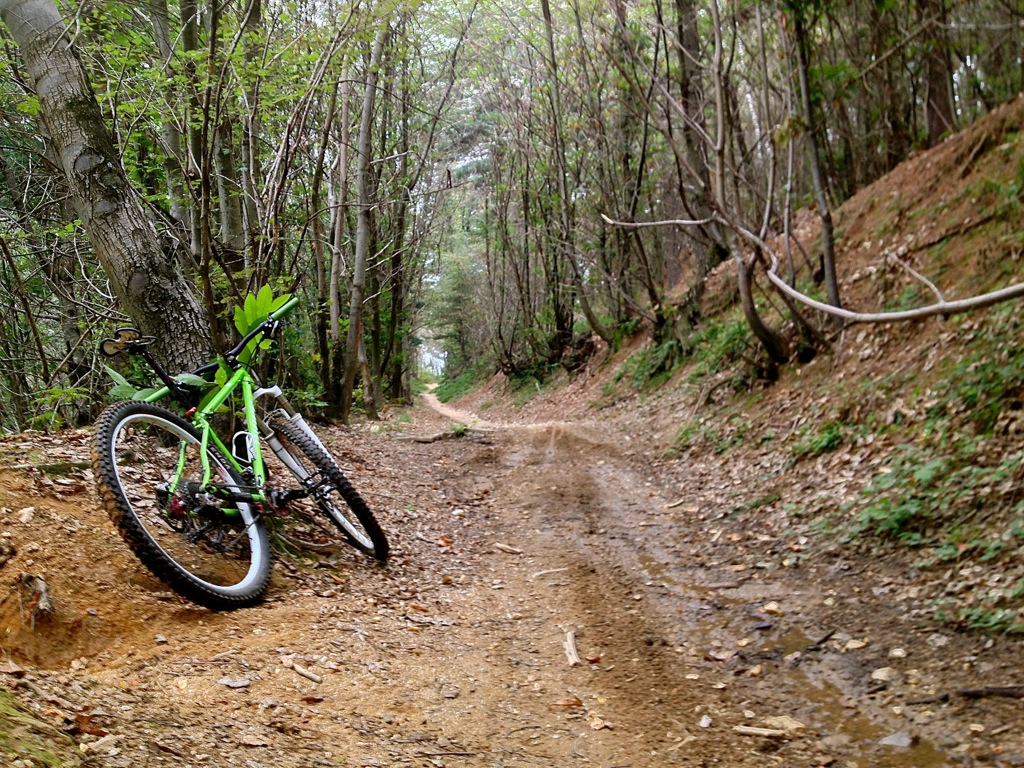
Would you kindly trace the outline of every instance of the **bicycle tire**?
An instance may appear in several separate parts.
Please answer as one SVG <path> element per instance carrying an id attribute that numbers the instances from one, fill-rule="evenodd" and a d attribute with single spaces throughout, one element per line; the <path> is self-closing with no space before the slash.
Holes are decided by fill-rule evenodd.
<path id="1" fill-rule="evenodd" d="M 108 407 L 97 421 L 92 456 L 93 471 L 103 505 L 122 538 L 140 561 L 161 581 L 193 602 L 215 610 L 229 610 L 253 605 L 262 599 L 271 577 L 271 554 L 268 531 L 252 504 L 219 502 L 200 491 L 202 442 L 197 430 L 178 415 L 158 405 L 137 401 L 124 401 Z M 206 449 L 214 480 L 230 489 L 241 489 L 244 481 L 212 445 Z M 175 484 L 179 463 L 182 468 L 181 480 Z"/>
<path id="2" fill-rule="evenodd" d="M 381 527 L 367 504 L 349 481 L 327 450 L 318 439 L 310 435 L 297 423 L 287 418 L 279 417 L 271 420 L 270 425 L 283 449 L 292 460 L 282 462 L 304 487 L 316 489 L 311 496 L 321 513 L 340 531 L 351 546 L 383 563 L 387 560 L 390 545 Z M 344 505 L 337 503 L 334 491 Z"/>

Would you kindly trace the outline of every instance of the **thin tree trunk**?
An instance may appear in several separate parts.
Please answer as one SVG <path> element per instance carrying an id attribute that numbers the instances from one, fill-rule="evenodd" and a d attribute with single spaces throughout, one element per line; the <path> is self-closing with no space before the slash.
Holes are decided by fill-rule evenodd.
<path id="1" fill-rule="evenodd" d="M 0 237 L 0 251 L 8 265 L 19 301 L 22 307 L 39 359 L 43 381 L 48 382 L 50 378 L 48 361 L 34 313 L 27 293 L 16 263 L 5 238 Z"/>
<path id="2" fill-rule="evenodd" d="M 806 124 L 806 133 L 810 148 L 810 157 L 813 185 L 822 225 L 822 266 L 829 303 L 836 307 L 842 307 L 835 264 L 834 247 L 834 228 L 826 194 L 824 176 L 822 170 L 815 120 L 810 98 L 808 48 L 807 35 L 802 14 L 798 9 L 794 14 L 794 27 L 798 56 L 798 71 L 804 120 Z M 842 318 L 833 315 L 833 323 L 840 329 L 843 324 Z"/>
<path id="3" fill-rule="evenodd" d="M 561 128 L 562 113 L 560 99 L 560 85 L 558 79 L 557 61 L 555 55 L 553 24 L 549 0 L 541 0 L 548 51 L 547 63 L 550 77 L 549 88 L 552 111 L 552 122 L 556 168 L 555 172 L 558 196 L 559 220 L 561 231 L 561 243 L 557 250 L 561 250 L 571 269 L 573 284 L 582 310 L 592 331 L 608 344 L 612 343 L 613 337 L 594 312 L 582 281 L 581 271 L 576 258 L 568 192 L 565 150 Z M 556 306 L 556 319 L 559 314 Z M 571 336 L 571 322 L 569 332 Z"/>
<path id="4" fill-rule="evenodd" d="M 371 223 L 370 164 L 372 118 L 381 58 L 388 29 L 386 21 L 374 40 L 368 65 L 363 100 L 357 154 L 356 190 L 358 210 L 353 274 L 351 288 L 349 325 L 346 346 L 344 387 L 342 392 L 341 415 L 343 423 L 348 423 L 358 361 L 359 340 L 362 329 L 362 314 Z"/>
<path id="5" fill-rule="evenodd" d="M 185 177 L 187 164 L 183 156 L 182 143 L 182 133 L 175 121 L 179 117 L 167 114 L 160 124 L 160 134 L 166 155 L 165 170 L 167 175 L 169 210 L 172 219 L 181 225 L 184 232 L 190 233 L 192 216 L 191 200 L 187 192 Z M 172 68 L 171 64 L 174 55 L 167 4 L 167 0 L 152 0 L 151 7 L 153 34 L 162 60 L 165 73 L 169 76 Z M 167 105 L 172 108 L 177 99 L 172 90 L 167 90 Z"/>
<path id="6" fill-rule="evenodd" d="M 337 86 L 331 93 L 320 146 L 316 158 L 307 214 L 311 224 L 311 233 L 310 246 L 314 256 L 317 285 L 317 303 L 314 315 L 315 332 L 320 358 L 320 371 L 321 381 L 325 389 L 329 388 L 330 368 L 330 350 L 328 342 L 328 296 L 329 282 L 323 222 L 323 215 L 321 211 L 320 192 L 323 180 L 327 149 L 331 135 L 337 100 Z"/>
<path id="7" fill-rule="evenodd" d="M 926 87 L 925 116 L 928 146 L 934 146 L 940 142 L 944 136 L 953 133 L 957 128 L 952 92 L 952 69 L 950 61 L 949 45 L 945 35 L 946 23 L 946 7 L 945 0 L 920 0 L 920 8 L 930 26 L 930 33 L 926 39 Z"/>

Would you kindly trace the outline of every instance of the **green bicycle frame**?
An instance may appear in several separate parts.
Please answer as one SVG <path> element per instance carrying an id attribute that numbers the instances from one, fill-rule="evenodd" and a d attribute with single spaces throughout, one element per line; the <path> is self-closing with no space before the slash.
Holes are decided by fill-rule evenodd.
<path id="1" fill-rule="evenodd" d="M 211 441 L 235 470 L 241 473 L 245 469 L 212 428 L 209 420 L 240 386 L 246 427 L 246 434 L 252 438 L 249 443 L 250 465 L 255 486 L 251 495 L 251 501 L 255 504 L 269 500 L 263 490 L 267 477 L 260 441 L 260 421 L 256 413 L 256 399 L 263 394 L 276 394 L 290 412 L 287 402 L 276 388 L 260 390 L 255 389 L 256 381 L 245 365 L 239 365 L 201 410 L 193 410 L 186 414 L 200 433 L 203 474 L 201 486 L 205 489 L 209 486 L 212 472 L 207 452 Z M 181 445 L 177 471 L 171 483 L 172 492 L 176 489 L 183 472 L 186 459 L 185 446 Z M 267 320 L 276 320 L 285 315 L 298 303 L 298 297 L 293 298 L 269 316 Z M 146 402 L 155 403 L 170 395 L 170 388 L 165 386 L 142 399 Z M 254 339 L 258 345 L 264 336 L 258 335 Z"/>

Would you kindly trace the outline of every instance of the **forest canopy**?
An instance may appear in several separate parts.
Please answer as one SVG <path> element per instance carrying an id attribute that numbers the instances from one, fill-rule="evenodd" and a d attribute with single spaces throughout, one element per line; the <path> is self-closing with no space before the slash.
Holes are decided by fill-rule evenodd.
<path id="1" fill-rule="evenodd" d="M 756 239 L 790 234 L 795 210 L 810 207 L 823 224 L 820 243 L 789 243 L 788 277 L 839 305 L 829 211 L 918 150 L 930 148 L 1024 88 L 1024 5 L 1018 0 L 699 2 L 584 0 L 511 6 L 473 0 L 382 3 L 154 0 L 147 3 L 60 3 L 56 7 L 123 171 L 155 240 L 147 261 L 182 278 L 196 299 L 197 349 L 228 347 L 234 307 L 262 286 L 302 296 L 304 311 L 275 362 L 307 404 L 345 418 L 354 404 L 372 414 L 389 399 L 407 400 L 425 348 L 453 375 L 477 365 L 518 374 L 577 364 L 594 335 L 612 343 L 644 324 L 670 358 L 698 329 L 707 277 L 723 262 L 733 262 L 746 322 L 768 363 L 784 362 L 800 345 L 822 344 L 829 322 L 770 300 Z M 89 422 L 112 383 L 96 360 L 96 343 L 114 326 L 141 322 L 136 309 L 101 265 L 103 253 L 78 212 L 40 85 L 9 29 L 13 3 L 5 3 L 3 80 L 0 84 L 0 430 Z M 622 223 L 679 222 L 657 227 L 611 226 L 605 218 Z"/>

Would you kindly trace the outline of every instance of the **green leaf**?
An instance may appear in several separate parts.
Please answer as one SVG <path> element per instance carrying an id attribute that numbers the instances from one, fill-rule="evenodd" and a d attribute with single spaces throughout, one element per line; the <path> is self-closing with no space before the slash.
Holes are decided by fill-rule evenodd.
<path id="1" fill-rule="evenodd" d="M 157 391 L 155 388 L 145 388 L 139 390 L 135 392 L 131 399 L 136 400 L 142 400 L 151 395 Z"/>
<path id="2" fill-rule="evenodd" d="M 117 400 L 134 399 L 137 389 L 129 383 L 125 382 L 110 389 L 108 392 L 109 397 L 113 400 Z"/>
<path id="3" fill-rule="evenodd" d="M 212 382 L 205 379 L 200 376 L 190 373 L 180 373 L 173 377 L 176 382 L 190 386 L 205 388 L 206 387 L 212 386 Z"/>
<path id="4" fill-rule="evenodd" d="M 135 387 L 129 383 L 125 377 L 111 367 L 104 364 L 104 368 L 107 373 L 114 381 L 117 385 L 130 387 L 133 392 L 135 391 Z"/>
<path id="5" fill-rule="evenodd" d="M 243 335 L 246 333 L 245 326 L 245 310 L 240 306 L 235 306 L 234 311 L 234 324 L 239 333 Z"/>
<path id="6" fill-rule="evenodd" d="M 31 96 L 25 98 L 17 103 L 16 107 L 18 111 L 26 115 L 35 116 L 39 115 L 41 111 L 41 107 L 38 98 Z"/>

